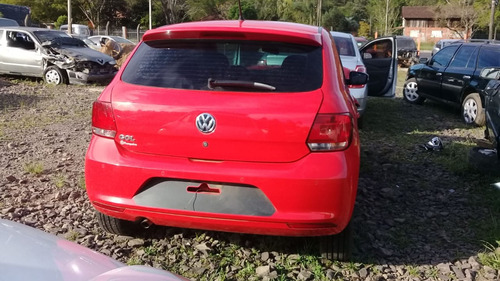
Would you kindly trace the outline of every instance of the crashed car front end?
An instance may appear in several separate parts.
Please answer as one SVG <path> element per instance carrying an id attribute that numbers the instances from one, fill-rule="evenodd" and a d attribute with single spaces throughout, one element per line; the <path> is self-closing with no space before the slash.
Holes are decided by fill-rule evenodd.
<path id="1" fill-rule="evenodd" d="M 59 39 L 46 42 L 41 45 L 45 48 L 44 60 L 45 68 L 49 65 L 54 65 L 66 71 L 68 76 L 69 82 L 73 84 L 85 84 L 95 82 L 109 82 L 117 72 L 115 60 L 111 57 L 100 52 L 89 48 L 78 39 L 70 38 L 64 38 L 64 41 Z"/>

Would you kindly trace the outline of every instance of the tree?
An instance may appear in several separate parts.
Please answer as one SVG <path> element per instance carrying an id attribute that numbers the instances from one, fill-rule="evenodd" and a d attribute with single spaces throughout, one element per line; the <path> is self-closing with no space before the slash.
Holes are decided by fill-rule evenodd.
<path id="1" fill-rule="evenodd" d="M 372 27 L 372 30 L 374 30 L 380 34 L 387 35 L 393 34 L 397 30 L 398 24 L 401 20 L 400 15 L 401 7 L 403 6 L 403 2 L 400 0 L 384 0 L 383 2 L 379 0 L 369 0 L 368 7 L 368 11 Z"/>
<path id="2" fill-rule="evenodd" d="M 322 24 L 326 29 L 331 30 L 343 32 L 348 32 L 350 31 L 349 22 L 345 17 L 339 10 L 335 9 L 331 9 L 323 15 L 323 24 Z"/>
<path id="3" fill-rule="evenodd" d="M 109 4 L 107 0 L 79 0 L 76 4 L 81 11 L 89 21 L 92 28 L 95 28 L 100 25 L 100 17 L 103 11 L 106 6 L 106 4 Z"/>
<path id="4" fill-rule="evenodd" d="M 258 13 L 256 9 L 253 4 L 247 1 L 241 1 L 242 18 L 250 20 L 255 20 L 259 17 L 257 15 Z M 228 13 L 228 19 L 238 19 L 239 17 L 239 7 L 238 3 L 235 3 L 230 9 Z"/>
<path id="5" fill-rule="evenodd" d="M 159 0 L 160 6 L 163 12 L 163 14 L 165 18 L 165 24 L 170 24 L 182 22 L 187 18 L 187 14 L 186 13 L 187 8 L 186 1 L 184 0 Z"/>
<path id="6" fill-rule="evenodd" d="M 187 13 L 193 21 L 194 20 L 227 19 L 227 14 L 229 10 L 233 3 L 233 1 L 223 0 L 186 0 L 187 8 Z"/>
<path id="7" fill-rule="evenodd" d="M 440 16 L 438 19 L 441 25 L 449 29 L 462 38 L 467 39 L 472 37 L 475 31 L 477 22 L 480 14 L 486 11 L 475 10 L 473 5 L 475 0 L 448 0 L 446 4 L 441 4 L 437 5 L 436 10 L 436 14 Z M 460 19 L 457 21 L 451 20 L 453 19 Z M 489 11 L 488 9 L 486 13 Z"/>

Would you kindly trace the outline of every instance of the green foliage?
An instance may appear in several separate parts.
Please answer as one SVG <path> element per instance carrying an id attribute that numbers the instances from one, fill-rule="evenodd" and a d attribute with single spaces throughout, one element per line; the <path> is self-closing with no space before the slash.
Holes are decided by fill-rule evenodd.
<path id="1" fill-rule="evenodd" d="M 68 20 L 68 17 L 65 15 L 63 15 L 58 17 L 56 22 L 55 23 L 55 28 L 58 29 L 59 29 L 61 25 L 66 24 L 67 24 Z"/>
<path id="2" fill-rule="evenodd" d="M 366 22 L 364 21 L 360 21 L 359 23 L 358 36 L 370 37 L 370 25 Z"/>
<path id="3" fill-rule="evenodd" d="M 243 18 L 247 20 L 254 20 L 258 19 L 258 13 L 256 9 L 253 4 L 247 1 L 242 1 L 241 3 L 241 7 Z M 235 3 L 230 9 L 228 13 L 228 19 L 238 19 L 239 17 L 239 7 L 238 3 Z"/>
<path id="4" fill-rule="evenodd" d="M 348 32 L 350 31 L 349 22 L 342 13 L 338 10 L 331 10 L 324 14 L 323 19 L 323 25 L 326 29 L 335 31 Z"/>
<path id="5" fill-rule="evenodd" d="M 24 166 L 25 171 L 29 173 L 34 175 L 38 175 L 42 174 L 44 170 L 43 163 L 39 162 L 28 162 L 30 163 L 26 163 Z"/>
<path id="6" fill-rule="evenodd" d="M 491 243 L 486 243 L 485 247 L 487 251 L 483 253 L 479 253 L 478 257 L 481 263 L 490 267 L 497 270 L 500 270 L 500 240 L 496 241 L 497 245 L 496 249 Z"/>

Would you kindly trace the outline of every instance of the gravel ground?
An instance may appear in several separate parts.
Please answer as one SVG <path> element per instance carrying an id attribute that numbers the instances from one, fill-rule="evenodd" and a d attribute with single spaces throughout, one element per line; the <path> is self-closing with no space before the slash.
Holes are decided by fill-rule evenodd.
<path id="1" fill-rule="evenodd" d="M 397 144 L 369 143 L 369 134 L 362 134 L 363 148 L 362 165 L 357 203 L 354 216 L 355 246 L 352 263 L 342 263 L 323 260 L 315 256 L 316 240 L 309 238 L 282 238 L 154 227 L 135 237 L 116 236 L 105 233 L 98 227 L 93 210 L 86 197 L 84 178 L 84 155 L 91 135 L 90 124 L 91 103 L 104 88 L 97 86 L 50 86 L 31 81 L 19 81 L 0 78 L 0 218 L 20 222 L 66 238 L 129 264 L 144 264 L 173 271 L 194 280 L 500 280 L 500 271 L 481 264 L 477 254 L 485 249 L 481 237 L 474 229 L 479 219 L 489 215 L 498 223 L 499 214 L 492 214 L 487 207 L 475 204 L 474 182 L 469 182 L 430 160 L 424 164 L 411 161 L 412 155 L 430 153 L 417 148 L 406 150 L 408 161 L 394 161 L 394 156 L 389 157 Z M 478 135 L 460 135 L 462 131 L 448 130 L 448 138 L 482 138 Z M 436 124 L 447 125 L 457 120 L 439 120 Z M 411 105 L 404 110 L 419 114 Z"/>

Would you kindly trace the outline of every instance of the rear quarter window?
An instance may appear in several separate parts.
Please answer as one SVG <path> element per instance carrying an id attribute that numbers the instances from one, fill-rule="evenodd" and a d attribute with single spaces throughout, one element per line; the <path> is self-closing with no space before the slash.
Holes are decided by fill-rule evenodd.
<path id="1" fill-rule="evenodd" d="M 353 43 L 351 39 L 349 38 L 343 37 L 339 37 L 333 36 L 334 40 L 337 51 L 339 55 L 348 56 L 356 56 L 356 55 Z"/>
<path id="2" fill-rule="evenodd" d="M 245 81 L 265 84 L 274 87 L 276 92 L 286 92 L 309 91 L 317 89 L 322 85 L 323 68 L 321 47 L 277 42 L 209 40 L 164 40 L 144 42 L 140 45 L 123 72 L 122 80 L 129 83 L 146 86 L 181 89 L 206 90 L 256 91 L 256 89 L 241 87 L 211 89 L 208 84 L 209 79 L 220 81 Z"/>
<path id="3" fill-rule="evenodd" d="M 477 65 L 477 69 L 481 69 L 485 67 L 496 66 L 500 66 L 500 45 L 488 45 L 480 48 L 479 53 Z"/>

